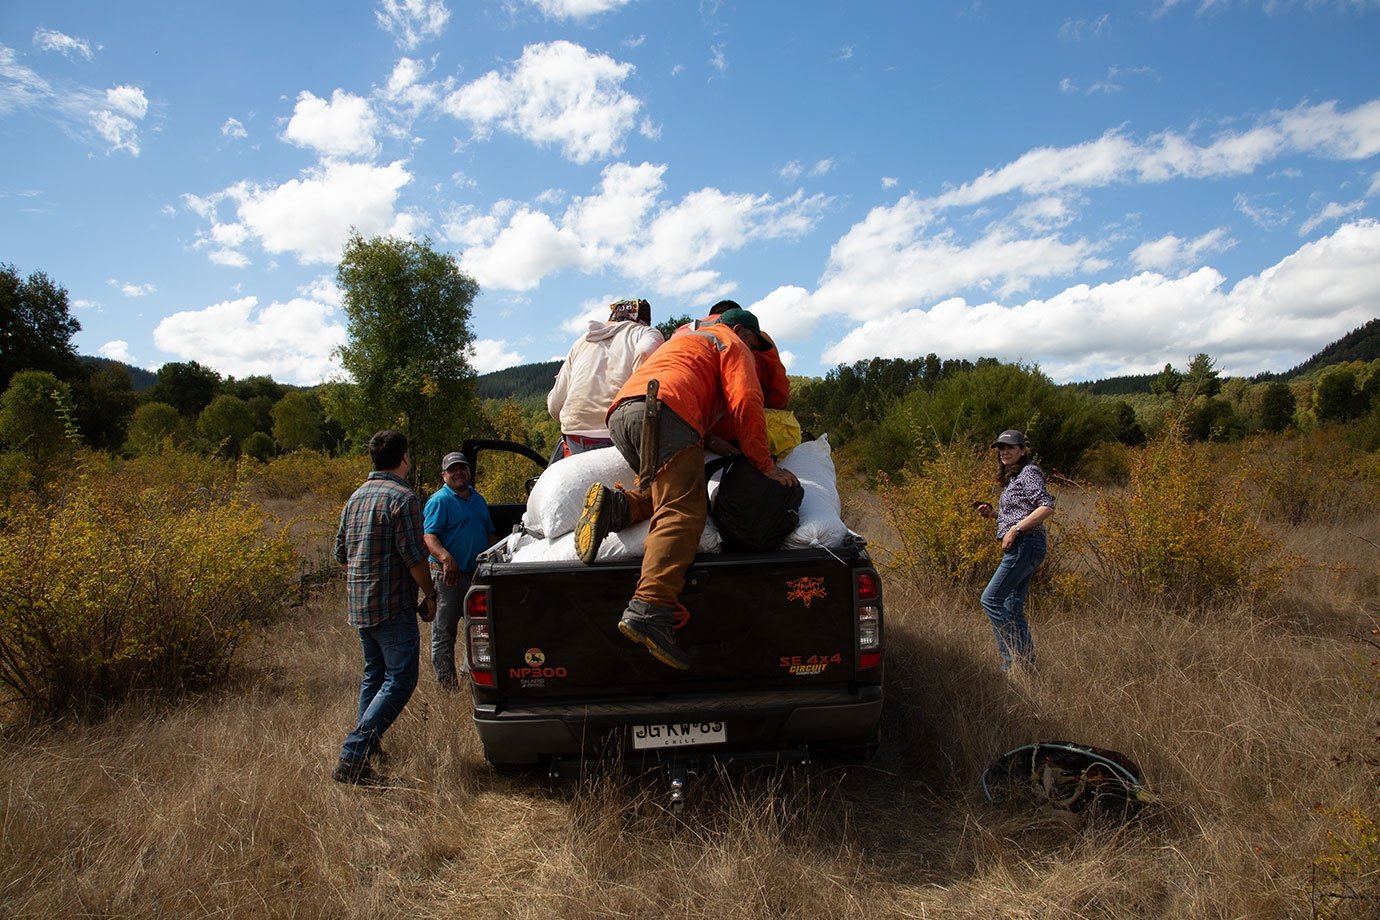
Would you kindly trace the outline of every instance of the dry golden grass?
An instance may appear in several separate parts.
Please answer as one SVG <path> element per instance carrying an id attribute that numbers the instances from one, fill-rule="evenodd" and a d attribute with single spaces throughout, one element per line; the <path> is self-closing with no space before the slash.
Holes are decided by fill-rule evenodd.
<path id="1" fill-rule="evenodd" d="M 233 686 L 194 700 L 132 704 L 102 724 L 6 729 L 0 742 L 0 917 L 559 917 L 1124 918 L 1308 917 L 1319 904 L 1338 917 L 1373 917 L 1375 901 L 1319 901 L 1309 890 L 1310 867 L 1335 825 L 1313 807 L 1319 803 L 1380 814 L 1375 767 L 1340 756 L 1372 744 L 1380 702 L 1366 691 L 1362 647 L 1353 637 L 1375 620 L 1380 516 L 1335 526 L 1311 525 L 1286 534 L 1287 547 L 1312 562 L 1270 607 L 1182 611 L 1095 594 L 1078 609 L 1052 609 L 1035 595 L 1030 610 L 1043 671 L 1023 684 L 1002 677 L 975 590 L 886 581 L 889 620 L 888 699 L 883 748 L 874 763 L 699 777 L 683 812 L 666 812 L 661 783 L 602 769 L 583 782 L 500 777 L 485 765 L 469 719 L 467 695 L 443 696 L 425 673 L 411 704 L 386 739 L 392 788 L 365 791 L 332 783 L 327 775 L 353 715 L 359 668 L 356 639 L 341 617 L 338 584 L 261 634 L 248 649 Z M 1117 749 L 1137 760 L 1159 802 L 1129 826 L 988 804 L 977 778 L 992 757 L 1019 743 L 1062 738 Z M 886 548 L 866 496 L 852 496 L 849 518 Z M 1075 520 L 1090 504 L 1076 495 L 1063 497 L 1059 516 Z"/>

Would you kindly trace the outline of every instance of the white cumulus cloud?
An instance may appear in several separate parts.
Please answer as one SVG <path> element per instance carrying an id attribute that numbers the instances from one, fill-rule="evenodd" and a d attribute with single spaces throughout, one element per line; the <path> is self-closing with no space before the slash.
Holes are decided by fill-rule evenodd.
<path id="1" fill-rule="evenodd" d="M 98 354 L 109 359 L 137 366 L 137 360 L 130 350 L 128 342 L 123 340 L 112 340 L 101 345 L 97 350 Z"/>
<path id="2" fill-rule="evenodd" d="M 155 346 L 183 360 L 195 360 L 224 374 L 237 376 L 268 375 L 284 383 L 315 384 L 340 370 L 330 353 L 346 340 L 346 331 L 335 308 L 303 297 L 258 309 L 258 297 L 250 296 L 218 303 L 199 310 L 175 313 L 163 319 L 153 332 Z"/>
<path id="3" fill-rule="evenodd" d="M 801 237 L 815 227 L 829 199 L 798 194 L 783 200 L 706 188 L 687 194 L 677 201 L 663 200 L 665 165 L 616 163 L 604 168 L 599 189 L 592 195 L 575 197 L 561 214 L 549 214 L 534 203 L 502 202 L 486 213 L 468 210 L 456 214 L 444 227 L 446 238 L 465 247 L 460 266 L 484 287 L 523 291 L 535 288 L 545 276 L 573 266 L 587 272 L 615 269 L 641 288 L 654 293 L 687 297 L 715 296 L 731 288 L 710 265 L 717 257 L 759 240 Z"/>
<path id="4" fill-rule="evenodd" d="M 244 181 L 206 197 L 187 195 L 182 199 L 188 208 L 210 223 L 209 229 L 201 231 L 195 247 L 221 253 L 222 264 L 229 264 L 226 254 L 252 242 L 271 254 L 289 253 L 302 263 L 337 263 L 352 227 L 365 237 L 381 234 L 409 237 L 420 223 L 415 215 L 397 210 L 398 194 L 413 179 L 400 160 L 385 166 L 334 161 L 305 172 L 303 177 L 275 185 L 261 185 Z M 234 209 L 234 220 L 221 221 L 219 214 L 225 205 Z"/>
<path id="5" fill-rule="evenodd" d="M 1195 239 L 1185 240 L 1172 233 L 1153 241 L 1148 241 L 1137 246 L 1131 253 L 1132 264 L 1139 270 L 1167 271 L 1180 266 L 1200 262 L 1205 255 L 1226 250 L 1235 245 L 1223 228 L 1216 228 Z"/>
<path id="6" fill-rule="evenodd" d="M 632 64 L 620 63 L 603 54 L 593 54 L 577 44 L 562 40 L 527 46 L 519 60 L 505 72 L 492 71 L 458 88 L 445 99 L 444 108 L 451 116 L 470 123 L 477 137 L 483 138 L 496 129 L 511 133 L 534 143 L 556 145 L 567 158 L 579 164 L 621 153 L 625 137 L 635 126 L 641 102 L 621 86 L 633 70 Z"/>
<path id="7" fill-rule="evenodd" d="M 476 339 L 472 344 L 469 357 L 471 366 L 477 373 L 482 374 L 527 362 L 522 354 L 512 349 L 511 344 L 503 340 L 487 339 Z"/>
<path id="8" fill-rule="evenodd" d="M 284 132 L 284 138 L 297 146 L 312 149 L 325 158 L 369 158 L 379 151 L 375 136 L 378 127 L 378 120 L 367 99 L 336 89 L 328 102 L 306 90 L 299 94 L 292 116 Z"/>

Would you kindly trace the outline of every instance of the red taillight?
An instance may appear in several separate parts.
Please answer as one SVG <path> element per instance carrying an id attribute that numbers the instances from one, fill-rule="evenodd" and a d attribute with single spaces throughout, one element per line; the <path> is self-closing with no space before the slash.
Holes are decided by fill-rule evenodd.
<path id="1" fill-rule="evenodd" d="M 466 598 L 466 615 L 471 619 L 487 619 L 489 611 L 489 592 L 484 589 L 470 591 Z"/>
<path id="2" fill-rule="evenodd" d="M 472 670 L 470 676 L 474 684 L 487 687 L 494 687 L 496 684 L 496 677 L 493 671 L 484 671 Z"/>
<path id="3" fill-rule="evenodd" d="M 880 595 L 880 581 L 874 573 L 861 572 L 856 577 L 857 594 L 860 601 L 876 600 Z"/>
<path id="4" fill-rule="evenodd" d="M 882 658 L 882 654 L 878 652 L 860 654 L 859 661 L 859 670 L 863 670 L 875 668 L 880 665 Z"/>

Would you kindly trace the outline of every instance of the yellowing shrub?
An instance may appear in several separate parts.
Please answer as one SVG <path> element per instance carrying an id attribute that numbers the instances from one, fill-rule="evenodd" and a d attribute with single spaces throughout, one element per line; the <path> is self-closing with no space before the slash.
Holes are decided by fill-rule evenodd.
<path id="1" fill-rule="evenodd" d="M 370 458 L 365 454 L 332 457 L 310 449 L 300 449 L 265 462 L 242 461 L 240 474 L 252 495 L 264 499 L 293 499 L 311 493 L 342 504 L 367 476 L 371 469 Z"/>
<path id="2" fill-rule="evenodd" d="M 898 534 L 900 543 L 891 564 L 919 578 L 929 572 L 956 583 L 967 584 L 988 576 L 1000 559 L 1000 546 L 994 538 L 993 521 L 980 517 L 971 506 L 974 501 L 989 501 L 996 505 L 997 495 L 992 465 L 981 463 L 986 454 L 965 443 L 938 447 L 936 455 L 916 473 L 903 473 L 898 480 L 881 479 L 877 489 L 886 519 Z"/>
<path id="3" fill-rule="evenodd" d="M 47 506 L 29 500 L 12 508 L 0 541 L 0 684 L 38 716 L 73 711 L 92 715 L 134 690 L 182 690 L 206 686 L 223 675 L 249 622 L 272 615 L 295 572 L 293 552 L 285 534 L 273 532 L 260 509 L 236 500 L 220 502 L 169 497 L 179 489 L 135 489 L 101 471 L 94 475 L 78 474 L 65 496 Z"/>
<path id="4" fill-rule="evenodd" d="M 1107 575 L 1134 589 L 1186 601 L 1210 601 L 1220 596 L 1267 593 L 1276 589 L 1291 561 L 1285 558 L 1268 528 L 1262 526 L 1244 488 L 1243 473 L 1218 473 L 1208 458 L 1205 446 L 1188 444 L 1177 427 L 1169 425 L 1133 461 L 1127 491 L 1106 496 L 1097 502 L 1098 519 L 1090 544 Z"/>

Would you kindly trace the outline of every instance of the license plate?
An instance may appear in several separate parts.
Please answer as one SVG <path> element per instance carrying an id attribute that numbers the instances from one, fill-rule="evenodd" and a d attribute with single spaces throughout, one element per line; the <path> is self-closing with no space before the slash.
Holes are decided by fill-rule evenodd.
<path id="1" fill-rule="evenodd" d="M 711 721 L 709 722 L 685 722 L 665 724 L 639 725 L 632 727 L 632 739 L 634 749 L 660 748 L 721 743 L 726 742 L 726 731 L 724 721 Z"/>

